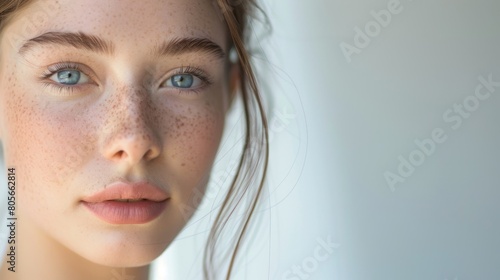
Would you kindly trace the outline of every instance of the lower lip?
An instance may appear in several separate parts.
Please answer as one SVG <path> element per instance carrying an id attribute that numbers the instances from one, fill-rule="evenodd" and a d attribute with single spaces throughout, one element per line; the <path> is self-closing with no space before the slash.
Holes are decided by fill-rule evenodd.
<path id="1" fill-rule="evenodd" d="M 162 213 L 166 206 L 166 201 L 157 202 L 146 200 L 134 202 L 107 201 L 96 203 L 83 202 L 83 205 L 101 219 L 112 224 L 143 224 L 151 221 L 158 217 Z"/>

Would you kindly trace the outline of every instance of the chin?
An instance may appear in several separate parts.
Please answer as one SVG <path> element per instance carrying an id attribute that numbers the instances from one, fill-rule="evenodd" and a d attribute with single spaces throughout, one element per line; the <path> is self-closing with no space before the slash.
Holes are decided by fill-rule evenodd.
<path id="1" fill-rule="evenodd" d="M 97 249 L 93 252 L 84 252 L 83 257 L 92 262 L 103 266 L 112 267 L 139 267 L 148 265 L 152 263 L 155 259 L 161 255 L 165 248 L 150 248 L 146 247 L 142 249 L 136 248 L 128 249 L 127 246 L 122 247 L 118 248 L 113 248 L 109 251 L 104 251 L 110 249 L 108 245 L 107 249 Z"/>
<path id="2" fill-rule="evenodd" d="M 91 262 L 110 267 L 138 267 L 148 265 L 161 255 L 171 242 L 171 239 L 165 240 L 166 234 L 163 235 L 163 240 L 147 238 L 148 236 L 141 236 L 141 232 L 129 232 L 121 231 L 106 235 L 94 238 L 90 238 L 77 246 L 80 248 L 72 248 L 74 252 Z M 92 239 L 94 242 L 90 243 Z"/>

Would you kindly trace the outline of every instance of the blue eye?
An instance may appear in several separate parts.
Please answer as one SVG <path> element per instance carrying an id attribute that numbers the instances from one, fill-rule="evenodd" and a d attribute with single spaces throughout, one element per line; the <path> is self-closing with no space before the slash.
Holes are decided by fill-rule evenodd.
<path id="1" fill-rule="evenodd" d="M 88 82 L 88 77 L 80 71 L 78 70 L 67 69 L 69 70 L 62 70 L 55 73 L 50 77 L 50 79 L 58 83 L 65 85 L 75 85 Z"/>
<path id="2" fill-rule="evenodd" d="M 183 74 L 179 75 L 176 75 L 171 78 L 172 85 L 176 87 L 185 88 L 190 88 L 193 84 L 193 76 L 188 74 Z"/>
<path id="3" fill-rule="evenodd" d="M 166 85 L 167 87 L 171 87 L 183 89 L 197 88 L 198 87 L 203 83 L 201 79 L 191 74 L 178 74 L 174 75 L 166 81 Z"/>

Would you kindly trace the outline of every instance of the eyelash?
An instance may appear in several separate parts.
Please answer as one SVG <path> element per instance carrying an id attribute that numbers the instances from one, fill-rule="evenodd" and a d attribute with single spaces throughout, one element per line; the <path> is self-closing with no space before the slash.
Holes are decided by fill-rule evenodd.
<path id="1" fill-rule="evenodd" d="M 162 80 L 161 84 L 163 84 L 174 76 L 182 74 L 189 74 L 194 76 L 198 78 L 202 81 L 203 85 L 195 89 L 191 89 L 175 88 L 178 92 L 178 94 L 189 93 L 199 94 L 201 90 L 213 83 L 211 79 L 206 75 L 204 71 L 198 68 L 191 66 L 181 66 L 165 80 Z M 40 77 L 40 81 L 45 81 L 55 74 L 63 70 L 75 70 L 79 71 L 88 76 L 91 81 L 93 78 L 93 76 L 86 73 L 78 64 L 70 62 L 60 62 L 50 66 L 44 71 Z M 56 90 L 61 94 L 65 93 L 68 95 L 72 94 L 75 89 L 81 85 L 66 86 L 52 82 L 44 82 L 43 85 L 44 88 L 49 87 Z"/>
<path id="2" fill-rule="evenodd" d="M 211 79 L 206 75 L 204 71 L 198 68 L 190 66 L 182 66 L 176 70 L 166 79 L 162 80 L 161 84 L 165 83 L 167 81 L 173 77 L 173 76 L 183 74 L 187 74 L 192 75 L 198 78 L 202 81 L 202 85 L 200 87 L 193 89 L 188 89 L 176 88 L 174 89 L 179 91 L 177 92 L 180 94 L 187 92 L 190 92 L 194 94 L 199 94 L 201 90 L 202 90 L 206 87 L 211 85 L 213 83 Z"/>
<path id="3" fill-rule="evenodd" d="M 76 70 L 80 71 L 91 78 L 92 77 L 86 74 L 81 68 L 81 67 L 76 64 L 69 62 L 60 62 L 50 66 L 44 71 L 40 77 L 40 80 L 46 83 L 42 84 L 44 88 L 51 87 L 49 88 L 57 90 L 59 94 L 65 93 L 68 95 L 72 94 L 74 90 L 79 85 L 73 86 L 67 86 L 56 84 L 53 82 L 45 82 L 48 79 L 53 75 L 60 71 L 65 70 Z"/>

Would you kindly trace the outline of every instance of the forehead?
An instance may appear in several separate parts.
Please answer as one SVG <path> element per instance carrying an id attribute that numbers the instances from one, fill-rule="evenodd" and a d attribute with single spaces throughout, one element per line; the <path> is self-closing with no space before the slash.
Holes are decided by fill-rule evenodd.
<path id="1" fill-rule="evenodd" d="M 226 27 L 213 0 L 97 0 L 35 0 L 18 14 L 13 20 L 9 29 L 15 34 L 22 34 L 26 40 L 48 31 L 78 31 L 103 37 L 117 45 L 137 47 L 156 43 L 170 37 L 198 37 L 209 38 L 221 46 L 225 46 L 226 38 Z"/>

